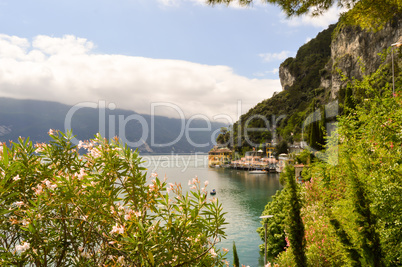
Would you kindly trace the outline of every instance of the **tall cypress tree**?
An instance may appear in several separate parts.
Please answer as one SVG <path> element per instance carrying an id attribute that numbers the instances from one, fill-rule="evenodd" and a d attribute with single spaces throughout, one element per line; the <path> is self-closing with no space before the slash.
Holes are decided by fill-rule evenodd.
<path id="1" fill-rule="evenodd" d="M 363 251 L 364 257 L 367 262 L 369 266 L 379 267 L 384 266 L 382 260 L 383 257 L 382 252 L 380 240 L 379 236 L 376 230 L 376 220 L 370 209 L 370 202 L 363 184 L 360 180 L 356 172 L 356 168 L 350 158 L 351 157 L 346 157 L 347 163 L 347 169 L 348 179 L 351 186 L 352 199 L 355 211 L 357 213 L 356 222 L 359 228 L 359 232 L 362 243 L 361 242 L 361 247 Z"/>
<path id="2" fill-rule="evenodd" d="M 353 95 L 353 93 L 351 85 L 348 85 L 346 88 L 345 92 L 344 105 L 344 114 L 348 115 L 351 111 L 355 109 L 355 103 Z"/>
<path id="3" fill-rule="evenodd" d="M 234 240 L 233 243 L 233 251 L 234 263 L 234 267 L 240 267 L 239 258 L 237 252 L 236 246 Z"/>
<path id="4" fill-rule="evenodd" d="M 325 145 L 325 137 L 324 139 L 325 133 L 325 110 L 322 106 L 318 109 L 316 109 L 316 100 L 313 100 L 311 107 L 311 112 L 309 113 L 313 115 L 311 117 L 311 121 L 309 124 L 309 145 L 313 148 L 317 150 L 322 150 L 324 145 Z"/>
<path id="5" fill-rule="evenodd" d="M 300 267 L 307 267 L 307 261 L 305 253 L 305 236 L 304 225 L 301 216 L 301 210 L 302 204 L 300 199 L 298 186 L 296 182 L 295 177 L 294 167 L 290 167 L 289 164 L 285 169 L 284 173 L 286 182 L 285 187 L 288 193 L 287 198 L 287 202 L 289 213 L 287 219 L 287 229 L 288 237 L 292 251 L 295 261 L 295 266 Z"/>

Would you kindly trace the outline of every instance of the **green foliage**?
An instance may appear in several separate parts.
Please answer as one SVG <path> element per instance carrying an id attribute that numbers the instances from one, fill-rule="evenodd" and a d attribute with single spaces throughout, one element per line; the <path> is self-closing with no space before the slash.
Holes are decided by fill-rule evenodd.
<path id="1" fill-rule="evenodd" d="M 311 163 L 312 163 L 313 155 L 309 150 L 306 149 L 301 152 L 301 153 L 296 156 L 296 159 L 297 163 L 307 165 Z"/>
<path id="2" fill-rule="evenodd" d="M 221 127 L 220 130 L 220 134 L 217 136 L 216 141 L 218 145 L 225 146 L 229 148 L 232 148 L 233 146 L 233 131 L 230 131 L 232 130 L 225 127 Z"/>
<path id="3" fill-rule="evenodd" d="M 274 153 L 276 156 L 277 158 L 280 154 L 284 153 L 288 153 L 288 145 L 286 141 L 284 140 L 283 140 L 276 145 Z"/>
<path id="4" fill-rule="evenodd" d="M 398 0 L 387 0 L 375 1 L 359 0 L 361 1 L 356 1 L 356 3 L 352 9 L 345 13 L 341 15 L 341 20 L 343 24 L 352 25 L 356 25 L 364 29 L 375 31 L 381 30 L 385 24 L 396 17 L 401 15 L 402 9 L 402 1 Z"/>
<path id="5" fill-rule="evenodd" d="M 240 267 L 239 257 L 238 256 L 236 246 L 234 241 L 233 243 L 233 252 L 234 262 L 233 266 L 236 267 Z"/>
<path id="6" fill-rule="evenodd" d="M 284 175 L 286 178 L 286 182 L 285 187 L 288 192 L 286 202 L 286 209 L 289 213 L 286 219 L 286 226 L 285 230 L 288 234 L 289 243 L 291 248 L 294 259 L 294 266 L 303 267 L 307 266 L 307 261 L 305 253 L 305 235 L 304 226 L 301 215 L 301 211 L 302 205 L 300 195 L 300 189 L 297 183 L 294 174 L 294 168 L 287 164 L 284 171 Z"/>
<path id="7" fill-rule="evenodd" d="M 348 86 L 346 88 L 344 99 L 344 104 L 343 109 L 344 107 L 344 113 L 347 115 L 355 109 L 355 100 L 354 100 L 352 87 L 349 83 Z"/>
<path id="8" fill-rule="evenodd" d="M 277 5 L 281 8 L 284 13 L 289 17 L 304 15 L 317 16 L 321 15 L 336 4 L 339 7 L 345 8 L 350 11 L 343 14 L 344 23 L 355 25 L 358 25 L 363 28 L 373 30 L 380 30 L 388 21 L 402 12 L 402 2 L 399 0 L 340 0 L 336 1 L 332 0 L 308 0 L 304 1 L 294 0 L 265 0 L 265 2 Z M 243 6 L 251 5 L 255 1 L 251 0 L 207 0 L 207 3 L 212 4 L 223 4 L 238 3 Z"/>
<path id="9" fill-rule="evenodd" d="M 274 215 L 273 217 L 267 220 L 267 254 L 269 258 L 276 258 L 287 246 L 285 235 L 285 219 L 287 215 L 286 204 L 286 190 L 282 189 L 277 191 L 275 195 L 272 197 L 272 201 L 268 202 L 262 214 L 263 215 Z M 265 242 L 265 236 L 264 221 L 260 221 L 263 226 L 257 229 L 262 241 Z M 260 251 L 264 253 L 265 243 L 260 246 Z"/>
<path id="10" fill-rule="evenodd" d="M 223 227 L 225 223 L 221 204 L 215 199 L 209 200 L 197 177 L 190 182 L 191 187 L 188 191 L 179 184 L 169 184 L 164 180 L 160 180 L 156 174 L 152 174 L 153 180 L 148 183 L 144 167 L 140 167 L 141 159 L 137 153 L 124 146 L 116 139 L 110 142 L 97 135 L 95 139 L 80 143 L 77 147 L 72 144 L 72 134 L 50 130 L 51 142 L 33 145 L 29 140 L 21 138 L 8 146 L 0 142 L 0 265 L 5 266 L 176 266 L 180 265 L 193 266 L 221 266 L 224 254 L 214 248 L 215 243 L 225 236 Z M 86 149 L 87 153 L 83 157 L 78 154 L 78 149 Z"/>
<path id="11" fill-rule="evenodd" d="M 326 132 L 325 126 L 326 126 L 325 110 L 323 106 L 316 109 L 316 102 L 314 99 L 311 105 L 310 113 L 309 117 L 304 121 L 307 126 L 308 143 L 311 147 L 318 151 L 323 149 L 325 144 L 325 139 L 324 139 Z"/>
<path id="12" fill-rule="evenodd" d="M 327 162 L 313 162 L 310 172 L 311 178 L 302 189 L 304 204 L 301 212 L 306 234 L 306 245 L 305 249 L 308 265 L 316 266 L 400 266 L 402 262 L 402 236 L 400 232 L 402 221 L 402 182 L 400 178 L 402 174 L 402 140 L 401 136 L 402 128 L 402 101 L 400 89 L 393 98 L 389 86 L 378 90 L 379 81 L 385 78 L 383 69 L 379 69 L 375 74 L 366 77 L 361 81 L 352 80 L 353 89 L 358 91 L 365 96 L 373 96 L 365 101 L 357 103 L 354 112 L 341 116 L 339 120 L 338 135 L 329 140 L 332 145 L 332 153 Z M 277 261 L 282 264 L 289 263 L 292 259 L 288 250 L 280 254 Z"/>

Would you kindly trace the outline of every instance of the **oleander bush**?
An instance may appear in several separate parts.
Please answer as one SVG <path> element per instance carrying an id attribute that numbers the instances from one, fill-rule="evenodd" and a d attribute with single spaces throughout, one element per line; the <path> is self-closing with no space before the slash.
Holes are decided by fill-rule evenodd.
<path id="1" fill-rule="evenodd" d="M 15 143 L 0 143 L 0 266 L 223 266 L 225 253 L 215 248 L 215 244 L 225 237 L 222 207 L 217 199 L 208 199 L 205 188 L 208 182 L 202 183 L 195 177 L 184 187 L 180 184 L 167 183 L 166 178 L 161 180 L 153 173 L 147 182 L 147 175 L 144 168 L 140 167 L 141 159 L 137 153 L 121 143 L 117 138 L 109 141 L 98 135 L 92 140 L 81 142 L 76 147 L 72 142 L 73 136 L 71 132 L 66 133 L 50 130 L 51 142 L 33 145 L 28 139 L 21 138 Z"/>

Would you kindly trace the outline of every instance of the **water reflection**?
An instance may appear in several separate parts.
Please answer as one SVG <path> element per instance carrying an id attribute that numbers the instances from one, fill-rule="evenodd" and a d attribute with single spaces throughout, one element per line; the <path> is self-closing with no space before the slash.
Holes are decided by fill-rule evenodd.
<path id="1" fill-rule="evenodd" d="M 226 221 L 229 223 L 226 227 L 227 239 L 222 241 L 220 246 L 230 249 L 228 256 L 228 261 L 233 262 L 232 251 L 232 247 L 233 241 L 235 241 L 241 264 L 253 266 L 263 266 L 263 261 L 262 257 L 259 253 L 258 245 L 262 242 L 255 230 L 260 226 L 260 216 L 266 204 L 280 187 L 278 174 L 250 174 L 246 171 L 233 170 L 227 169 L 212 169 L 208 168 L 206 163 L 207 155 L 166 155 L 164 156 L 154 156 L 145 158 L 148 162 L 147 169 L 151 171 L 156 171 L 160 177 L 167 176 L 169 182 L 173 182 L 182 183 L 184 189 L 186 187 L 188 180 L 196 176 L 203 182 L 209 180 L 209 190 L 215 188 L 217 192 L 216 196 L 222 204 L 224 209 Z"/>

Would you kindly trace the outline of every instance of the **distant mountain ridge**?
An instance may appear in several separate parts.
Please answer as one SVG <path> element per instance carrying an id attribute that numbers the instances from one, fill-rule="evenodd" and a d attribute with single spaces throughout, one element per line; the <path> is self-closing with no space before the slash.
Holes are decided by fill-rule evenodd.
<path id="1" fill-rule="evenodd" d="M 47 133 L 50 128 L 65 131 L 65 122 L 71 122 L 71 127 L 78 140 L 88 140 L 99 132 L 106 138 L 118 136 L 130 146 L 144 153 L 183 153 L 208 152 L 212 147 L 220 128 L 228 126 L 226 124 L 196 119 L 190 121 L 160 116 L 154 116 L 136 113 L 132 111 L 120 109 L 96 108 L 80 107 L 73 111 L 71 106 L 55 102 L 31 100 L 23 100 L 8 98 L 0 98 L 0 141 L 17 140 L 19 136 L 28 137 L 34 142 L 45 142 L 50 140 Z M 73 115 L 67 118 L 68 114 Z"/>

